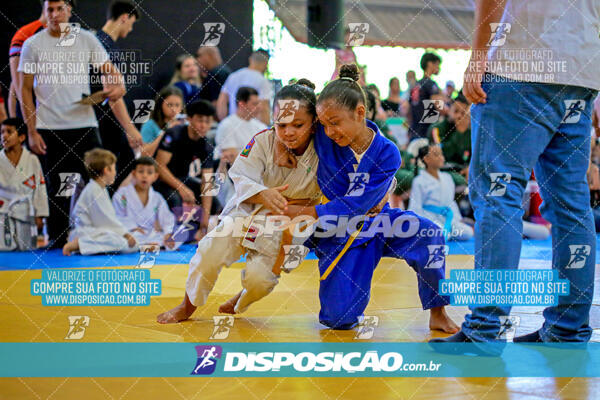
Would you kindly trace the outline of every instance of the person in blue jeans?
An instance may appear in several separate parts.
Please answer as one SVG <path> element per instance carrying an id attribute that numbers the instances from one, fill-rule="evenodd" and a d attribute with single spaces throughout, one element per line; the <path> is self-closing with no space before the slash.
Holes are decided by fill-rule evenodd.
<path id="1" fill-rule="evenodd" d="M 532 169 L 539 184 L 543 201 L 542 214 L 552 225 L 552 268 L 558 270 L 559 278 L 570 281 L 570 294 L 559 297 L 558 304 L 544 309 L 544 325 L 535 332 L 515 337 L 514 342 L 587 342 L 592 334 L 589 317 L 594 288 L 596 239 L 586 174 L 590 157 L 590 137 L 592 104 L 600 86 L 600 72 L 587 63 L 600 52 L 600 42 L 592 20 L 580 15 L 595 15 L 600 2 L 577 1 L 570 11 L 557 4 L 540 0 L 514 1 L 478 2 L 471 61 L 466 73 L 463 91 L 472 104 L 472 155 L 469 174 L 470 199 L 475 213 L 475 269 L 517 269 L 520 257 L 522 230 L 522 196 Z M 472 306 L 459 332 L 445 339 L 435 339 L 431 342 L 502 342 L 500 316 L 509 316 L 511 307 Z M 565 69 L 554 73 L 528 75 L 518 71 L 497 69 L 497 64 L 505 62 L 506 49 L 535 49 L 551 50 L 553 59 L 565 60 Z M 569 45 L 578 36 L 583 47 Z M 563 27 L 578 24 L 576 29 L 565 31 Z"/>

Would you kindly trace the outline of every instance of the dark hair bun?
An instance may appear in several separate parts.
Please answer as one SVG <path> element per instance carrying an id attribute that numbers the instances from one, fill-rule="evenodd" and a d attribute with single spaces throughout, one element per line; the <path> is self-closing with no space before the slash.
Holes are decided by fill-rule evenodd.
<path id="1" fill-rule="evenodd" d="M 359 80 L 359 75 L 360 77 L 358 65 L 354 64 L 345 64 L 340 67 L 339 76 L 339 78 L 349 78 L 356 82 Z"/>
<path id="2" fill-rule="evenodd" d="M 314 91 L 316 87 L 312 82 L 307 79 L 303 78 L 301 78 L 295 83 L 298 85 L 304 86 Z"/>

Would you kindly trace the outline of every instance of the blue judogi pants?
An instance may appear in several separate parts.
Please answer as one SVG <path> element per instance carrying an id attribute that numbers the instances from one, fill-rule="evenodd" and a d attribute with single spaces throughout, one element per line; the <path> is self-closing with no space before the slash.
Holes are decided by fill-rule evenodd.
<path id="1" fill-rule="evenodd" d="M 377 232 L 370 239 L 348 249 L 325 279 L 320 281 L 319 295 L 321 307 L 319 319 L 322 324 L 334 329 L 350 329 L 358 323 L 370 299 L 371 282 L 374 270 L 382 257 L 402 258 L 417 272 L 419 296 L 424 310 L 448 304 L 448 298 L 438 294 L 439 279 L 445 279 L 445 243 L 443 231 L 431 221 L 408 211 L 390 208 L 386 206 L 378 217 L 389 218 L 392 225 L 398 218 L 402 218 L 395 232 Z M 315 247 L 321 277 L 343 248 L 339 241 L 324 238 L 308 240 L 307 246 Z"/>

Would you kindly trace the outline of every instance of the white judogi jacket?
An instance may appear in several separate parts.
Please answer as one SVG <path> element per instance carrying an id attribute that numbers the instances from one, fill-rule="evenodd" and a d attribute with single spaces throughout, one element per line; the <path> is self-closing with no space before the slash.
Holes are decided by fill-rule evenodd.
<path id="1" fill-rule="evenodd" d="M 32 154 L 30 151 L 23 147 L 23 152 L 16 166 L 11 163 L 7 157 L 4 150 L 0 151 L 0 213 L 7 213 L 12 217 L 25 222 L 32 222 L 32 217 L 47 217 L 49 213 L 48 200 L 45 182 L 40 163 L 36 155 Z"/>
<path id="2" fill-rule="evenodd" d="M 213 288 L 222 267 L 227 266 L 239 259 L 241 255 L 247 254 L 245 269 L 242 272 L 242 293 L 234 308 L 236 312 L 243 312 L 249 305 L 270 293 L 278 282 L 280 277 L 272 271 L 279 257 L 283 239 L 283 231 L 279 230 L 268 236 L 259 235 L 248 241 L 251 228 L 260 225 L 259 216 L 263 217 L 271 211 L 256 204 L 243 204 L 243 201 L 266 189 L 289 184 L 288 189 L 281 193 L 289 199 L 321 199 L 321 192 L 317 183 L 316 174 L 319 161 L 312 141 L 303 155 L 297 158 L 297 168 L 288 168 L 276 166 L 273 161 L 274 129 L 269 129 L 255 135 L 238 157 L 228 172 L 235 185 L 235 195 L 229 201 L 220 216 L 221 220 L 218 226 L 210 232 L 199 242 L 196 253 L 190 262 L 186 291 L 193 305 L 202 306 Z M 218 230 L 234 223 L 236 217 L 244 221 L 249 231 L 244 240 L 234 232 L 223 235 L 217 234 Z"/>
<path id="3" fill-rule="evenodd" d="M 445 172 L 439 171 L 439 180 L 434 177 L 425 170 L 421 170 L 418 176 L 413 179 L 409 204 L 408 209 L 435 222 L 439 227 L 444 227 L 446 220 L 444 216 L 424 209 L 423 206 L 430 205 L 441 207 L 449 207 L 452 211 L 453 215 L 452 222 L 454 224 L 460 222 L 462 218 L 458 206 L 454 200 L 455 194 L 455 185 L 450 174 Z"/>
<path id="4" fill-rule="evenodd" d="M 136 191 L 133 182 L 131 184 L 120 188 L 114 195 L 112 200 L 116 215 L 130 233 L 134 228 L 140 228 L 144 230 L 145 235 L 137 231 L 132 234 L 140 244 L 158 243 L 164 245 L 164 236 L 168 233 L 172 233 L 175 225 L 175 217 L 169 208 L 164 198 L 150 186 L 147 205 L 143 205 Z"/>
<path id="5" fill-rule="evenodd" d="M 117 217 L 112 203 L 107 190 L 99 185 L 95 180 L 90 180 L 81 193 L 77 201 L 73 212 L 74 228 L 69 237 L 69 240 L 79 239 L 79 246 L 81 254 L 92 254 L 110 252 L 131 252 L 139 250 L 137 245 L 130 249 L 124 236 L 128 231 L 123 224 Z"/>
<path id="6" fill-rule="evenodd" d="M 234 212 L 249 215 L 260 205 L 242 204 L 245 200 L 266 189 L 288 184 L 289 188 L 282 192 L 283 196 L 289 199 L 320 199 L 321 192 L 317 183 L 316 174 L 319 161 L 312 140 L 303 155 L 297 158 L 297 168 L 282 167 L 275 165 L 273 158 L 273 151 L 275 136 L 275 129 L 267 129 L 255 135 L 247 146 L 237 158 L 229 171 L 229 175 L 235 186 L 235 195 L 226 205 L 221 216 L 228 215 Z"/>

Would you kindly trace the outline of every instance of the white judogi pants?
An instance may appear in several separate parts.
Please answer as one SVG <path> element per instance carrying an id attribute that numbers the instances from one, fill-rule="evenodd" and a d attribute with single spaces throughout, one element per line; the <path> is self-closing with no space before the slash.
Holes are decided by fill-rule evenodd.
<path id="1" fill-rule="evenodd" d="M 129 247 L 127 240 L 121 235 L 110 230 L 98 228 L 100 229 L 81 229 L 73 231 L 70 236 L 69 241 L 78 238 L 80 254 L 87 255 L 116 252 L 117 253 L 131 253 L 139 251 L 139 247 L 137 243 L 134 247 Z"/>
<path id="2" fill-rule="evenodd" d="M 222 267 L 230 265 L 238 260 L 243 254 L 247 253 L 246 265 L 241 274 L 241 281 L 243 289 L 241 296 L 235 306 L 235 313 L 245 312 L 249 305 L 270 293 L 278 283 L 279 278 L 272 270 L 278 254 L 282 236 L 276 236 L 269 241 L 269 245 L 260 252 L 246 248 L 242 246 L 242 238 L 230 234 L 222 237 L 212 237 L 208 234 L 198 244 L 197 251 L 191 260 L 188 277 L 186 284 L 186 292 L 192 304 L 196 306 L 204 305 L 213 288 Z M 225 229 L 224 224 L 232 223 L 227 220 L 222 220 L 216 230 Z"/>

